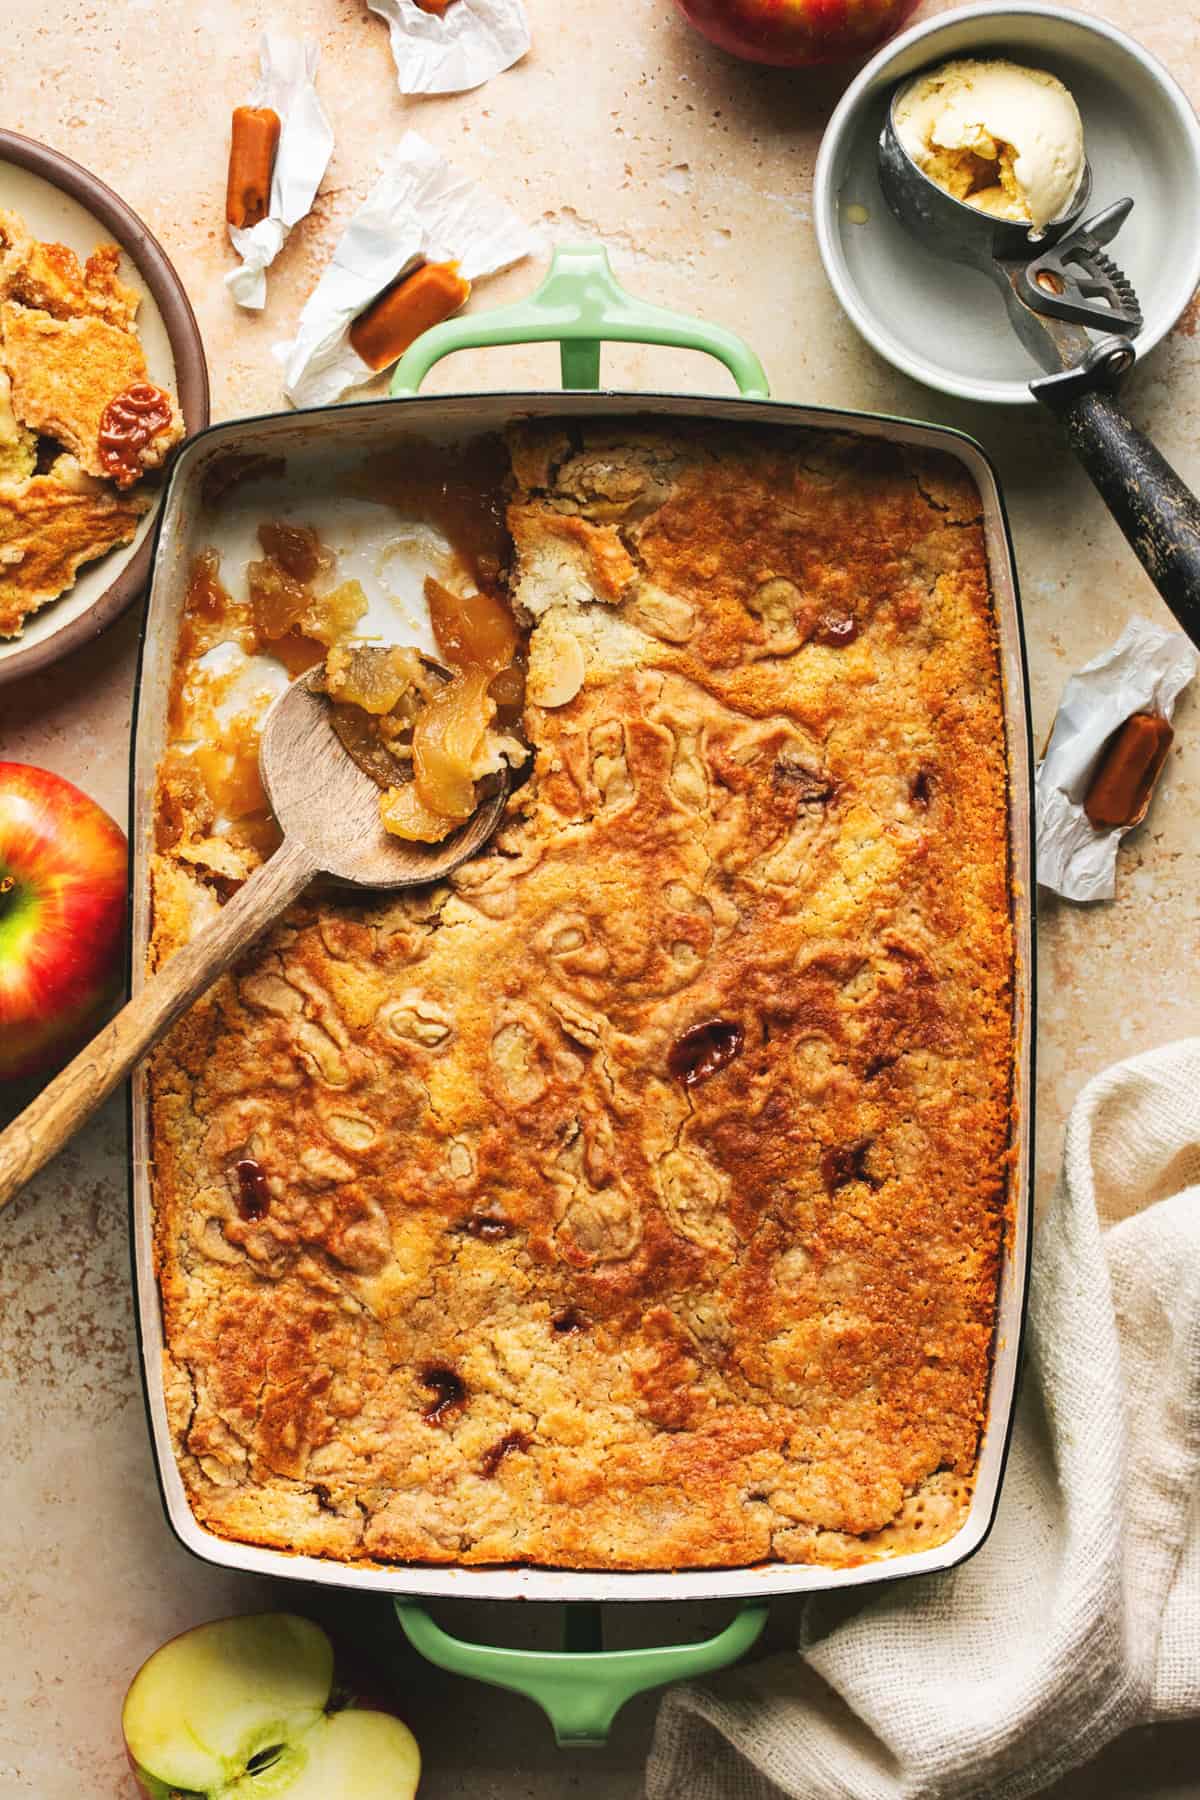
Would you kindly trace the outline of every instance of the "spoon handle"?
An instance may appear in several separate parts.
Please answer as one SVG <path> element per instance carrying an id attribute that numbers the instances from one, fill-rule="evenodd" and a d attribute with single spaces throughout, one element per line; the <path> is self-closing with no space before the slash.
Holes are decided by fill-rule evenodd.
<path id="1" fill-rule="evenodd" d="M 278 918 L 319 870 L 313 855 L 294 839 L 286 842 L 221 909 L 219 916 L 183 947 L 25 1109 L 0 1136 L 0 1209 L 57 1153 L 141 1059 L 161 1039 L 180 1014 Z"/>

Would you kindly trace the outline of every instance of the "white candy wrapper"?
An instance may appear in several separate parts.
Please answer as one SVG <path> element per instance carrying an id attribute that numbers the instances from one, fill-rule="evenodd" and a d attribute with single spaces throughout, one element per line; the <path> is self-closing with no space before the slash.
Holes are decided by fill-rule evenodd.
<path id="1" fill-rule="evenodd" d="M 1117 852 L 1124 829 L 1096 830 L 1088 820 L 1082 807 L 1100 752 L 1108 738 L 1134 712 L 1154 712 L 1171 719 L 1177 697 L 1200 668 L 1200 656 L 1185 636 L 1134 618 L 1113 646 L 1068 679 L 1045 754 L 1036 776 L 1038 882 L 1075 902 L 1110 898 L 1114 895 Z"/>
<path id="2" fill-rule="evenodd" d="M 348 334 L 353 321 L 394 279 L 425 262 L 457 261 L 462 275 L 471 282 L 516 263 L 535 248 L 534 236 L 514 212 L 478 184 L 462 175 L 414 131 L 383 158 L 379 177 L 338 241 L 330 262 L 301 313 L 297 335 L 293 342 L 275 346 L 274 353 L 284 365 L 284 392 L 295 406 L 316 406 L 334 402 L 351 389 L 377 377 L 350 345 Z"/>
<path id="3" fill-rule="evenodd" d="M 247 105 L 274 109 L 282 124 L 272 181 L 268 216 L 249 228 L 228 227 L 230 238 L 243 266 L 226 276 L 226 284 L 238 304 L 248 309 L 262 309 L 266 296 L 266 270 L 281 250 L 291 228 L 309 212 L 333 151 L 334 136 L 313 85 L 320 54 L 316 45 L 274 33 L 263 33 L 260 44 L 260 78 Z"/>
<path id="4" fill-rule="evenodd" d="M 531 41 L 523 0 L 451 0 L 441 17 L 424 11 L 412 0 L 368 0 L 369 9 L 387 21 L 400 91 L 405 95 L 454 93 L 474 89 L 525 56 Z"/>

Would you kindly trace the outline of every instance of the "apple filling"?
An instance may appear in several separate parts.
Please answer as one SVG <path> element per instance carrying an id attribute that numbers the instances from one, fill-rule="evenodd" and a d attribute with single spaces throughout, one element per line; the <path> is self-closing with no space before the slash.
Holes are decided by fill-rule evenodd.
<path id="1" fill-rule="evenodd" d="M 261 556 L 246 566 L 246 599 L 236 601 L 220 580 L 220 559 L 215 551 L 201 552 L 191 569 L 181 637 L 194 661 L 232 647 L 233 665 L 218 664 L 172 689 L 172 737 L 193 744 L 170 752 L 174 792 L 193 795 L 189 810 L 202 833 L 222 830 L 236 847 L 268 856 L 279 840 L 257 772 L 261 707 L 227 716 L 243 670 L 271 670 L 254 658 L 274 659 L 291 679 L 323 662 L 321 685 L 329 698 L 335 730 L 348 753 L 381 788 L 381 818 L 389 832 L 409 840 L 438 843 L 469 819 L 486 792 L 484 785 L 504 767 L 524 764 L 530 752 L 518 735 L 526 691 L 521 636 L 506 603 L 490 590 L 458 593 L 429 576 L 424 591 L 442 667 L 409 648 L 381 646 L 356 637 L 369 606 L 357 580 L 337 581 L 336 557 L 310 526 L 272 519 L 257 527 Z M 474 559 L 476 575 L 485 579 L 483 556 Z"/>
<path id="2" fill-rule="evenodd" d="M 455 643 L 434 627 L 440 648 L 450 663 L 450 679 L 430 667 L 416 651 L 350 643 L 335 645 L 326 658 L 323 687 L 331 702 L 335 730 L 351 757 L 382 787 L 381 817 L 388 832 L 411 841 L 440 842 L 471 816 L 480 802 L 480 784 L 509 764 L 515 767 L 526 760 L 529 751 L 513 734 L 496 727 L 499 714 L 520 713 L 515 664 L 495 670 L 489 665 L 499 658 L 497 623 L 482 607 L 491 652 L 482 663 L 467 660 L 482 642 L 463 636 Z M 515 628 L 509 641 L 516 648 Z M 499 601 L 488 601 L 500 613 Z"/>
<path id="3" fill-rule="evenodd" d="M 254 627 L 262 645 L 281 657 L 293 675 L 320 659 L 320 645 L 328 647 L 351 635 L 369 606 L 360 584 L 353 579 L 319 594 L 312 591 L 312 582 L 332 569 L 334 559 L 311 528 L 278 522 L 260 525 L 258 535 L 265 557 L 248 565 L 247 577 Z"/>
<path id="4" fill-rule="evenodd" d="M 480 782 L 527 759 L 527 749 L 502 726 L 518 724 L 523 700 L 523 673 L 517 661 L 521 643 L 513 617 L 501 599 L 483 590 L 460 595 L 429 576 L 423 585 L 436 643 L 451 672 L 448 681 L 413 649 L 376 646 L 353 637 L 368 605 L 360 585 L 354 579 L 317 593 L 312 584 L 331 575 L 335 560 L 311 528 L 275 521 L 258 527 L 264 557 L 248 566 L 247 577 L 255 634 L 264 647 L 284 660 L 292 673 L 315 663 L 327 646 L 322 685 L 332 705 L 334 727 L 347 752 L 382 787 L 381 817 L 388 832 L 410 841 L 439 842 L 468 820 L 481 800 Z"/>

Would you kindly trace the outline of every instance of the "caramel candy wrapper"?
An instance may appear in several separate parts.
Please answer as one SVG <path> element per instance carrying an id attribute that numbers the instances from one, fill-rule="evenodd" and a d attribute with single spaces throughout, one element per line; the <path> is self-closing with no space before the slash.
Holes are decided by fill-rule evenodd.
<path id="1" fill-rule="evenodd" d="M 417 4 L 412 0 L 368 0 L 369 9 L 387 22 L 400 92 L 407 95 L 463 92 L 474 89 L 519 60 L 529 49 L 531 40 L 523 0 L 450 0 L 442 10 Z"/>
<path id="2" fill-rule="evenodd" d="M 413 131 L 382 158 L 380 173 L 362 205 L 348 223 L 317 286 L 303 308 L 295 341 L 275 346 L 274 353 L 284 365 L 284 393 L 296 406 L 316 406 L 336 402 L 348 391 L 373 379 L 377 373 L 356 351 L 350 335 L 357 320 L 386 289 L 424 264 L 456 263 L 462 280 L 471 284 L 524 258 L 535 246 L 534 236 L 509 207 L 478 183 L 465 176 Z"/>
<path id="3" fill-rule="evenodd" d="M 262 309 L 266 296 L 266 269 L 279 253 L 292 227 L 310 211 L 333 150 L 333 133 L 316 94 L 315 77 L 320 54 L 315 44 L 268 31 L 260 40 L 260 77 L 246 110 L 271 110 L 280 120 L 280 135 L 271 178 L 267 215 L 251 226 L 229 226 L 230 239 L 241 260 L 241 266 L 226 276 L 226 284 L 237 303 L 250 310 Z"/>
<path id="4" fill-rule="evenodd" d="M 1135 618 L 1114 645 L 1068 679 L 1036 779 L 1036 853 L 1038 882 L 1067 898 L 1081 902 L 1113 897 L 1117 852 L 1123 832 L 1139 821 L 1136 811 L 1129 823 L 1096 825 L 1088 815 L 1087 802 L 1115 734 L 1135 714 L 1150 714 L 1169 724 L 1178 695 L 1200 668 L 1200 655 L 1184 635 Z"/>

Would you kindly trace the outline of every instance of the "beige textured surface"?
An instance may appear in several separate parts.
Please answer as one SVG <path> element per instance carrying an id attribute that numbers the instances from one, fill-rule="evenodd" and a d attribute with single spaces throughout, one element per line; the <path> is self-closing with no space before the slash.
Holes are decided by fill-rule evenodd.
<path id="1" fill-rule="evenodd" d="M 860 344 L 828 291 L 810 232 L 810 182 L 816 144 L 843 77 L 754 70 L 716 56 L 684 29 L 665 0 L 529 0 L 536 47 L 527 62 L 471 97 L 406 103 L 396 93 L 384 27 L 356 0 L 303 0 L 272 10 L 249 0 L 120 0 L 103 10 L 72 0 L 51 13 L 37 0 L 13 0 L 6 17 L 7 124 L 49 142 L 108 178 L 160 236 L 191 290 L 209 353 L 217 417 L 275 407 L 279 392 L 269 344 L 287 334 L 341 224 L 363 194 L 375 155 L 413 125 L 511 201 L 554 242 L 595 234 L 610 243 L 619 275 L 645 298 L 698 311 L 740 329 L 764 356 L 777 396 L 941 418 L 979 434 L 998 460 L 1014 520 L 1032 665 L 1035 732 L 1044 739 L 1066 673 L 1111 641 L 1132 611 L 1160 618 L 1163 610 L 1080 472 L 1067 465 L 1048 424 L 948 403 L 899 377 Z M 261 1600 L 261 1588 L 206 1570 L 175 1547 L 162 1520 L 145 1432 L 128 1287 L 122 1109 L 116 1103 L 0 1222 L 0 1406 L 8 1457 L 0 1522 L 0 1800 L 129 1797 L 118 1740 L 119 1698 L 139 1659 L 181 1625 Z M 1200 1027 L 1195 845 L 1200 803 L 1200 695 L 1187 694 L 1176 715 L 1178 741 L 1148 824 L 1122 853 L 1116 903 L 1084 911 L 1046 901 L 1042 913 L 1039 1162 L 1043 1184 L 1057 1163 L 1065 1108 L 1088 1076 L 1113 1058 Z M 319 83 L 339 141 L 323 195 L 274 270 L 265 318 L 238 316 L 219 282 L 229 259 L 220 215 L 228 112 L 253 85 L 258 27 L 284 24 L 319 36 L 325 59 Z M 405 1654 L 394 1670 L 411 1688 L 409 1715 L 427 1753 L 426 1800 L 469 1792 L 482 1800 L 636 1794 L 650 1704 L 630 1708 L 607 1752 L 581 1760 L 557 1758 L 533 1709 L 426 1671 Z M 128 619 L 99 644 L 42 677 L 0 692 L 0 753 L 63 771 L 122 817 L 136 627 Z M 1194 310 L 1126 390 L 1131 408 L 1185 475 L 1200 483 L 1200 313 Z M 1145 1734 L 1060 1790 L 1060 1800 L 1192 1793 L 1200 1731 Z M 1200 50 L 1189 11 L 1160 0 L 1110 0 L 1085 8 L 1135 32 L 1200 100 Z M 554 380 L 551 351 L 478 355 L 438 371 L 433 386 L 514 385 Z M 608 354 L 607 376 L 632 385 L 727 387 L 726 376 L 687 357 L 628 350 Z M 513 1609 L 480 1608 L 456 1626 L 509 1641 L 554 1629 Z M 685 1623 L 658 1610 L 612 1623 L 619 1638 L 705 1629 L 713 1611 Z M 384 1606 L 338 1602 L 337 1615 L 356 1634 L 390 1635 Z M 525 292 L 537 273 L 531 266 L 480 287 L 479 305 Z"/>

